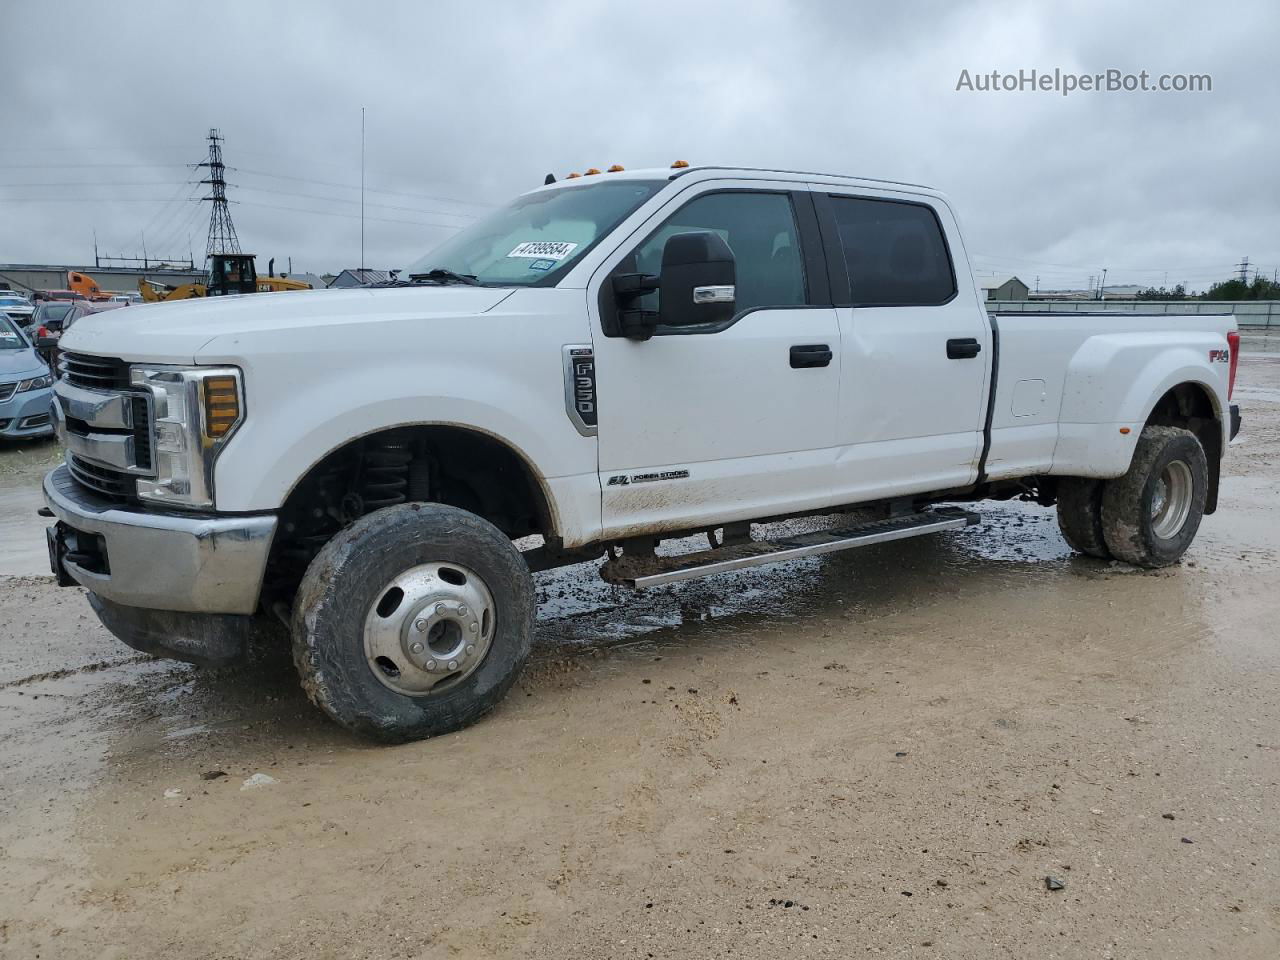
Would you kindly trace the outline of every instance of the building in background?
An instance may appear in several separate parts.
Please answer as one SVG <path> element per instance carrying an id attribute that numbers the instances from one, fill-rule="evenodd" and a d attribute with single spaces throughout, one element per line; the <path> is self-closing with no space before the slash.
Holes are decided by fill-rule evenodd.
<path id="1" fill-rule="evenodd" d="M 1143 286 L 1135 284 L 1123 285 L 1112 285 L 1108 284 L 1103 289 L 1103 298 L 1108 299 L 1122 299 L 1127 300 L 1136 298 L 1138 293 L 1145 288 Z"/>
<path id="2" fill-rule="evenodd" d="M 30 294 L 40 290 L 68 290 L 70 272 L 82 274 L 95 281 L 104 293 L 125 293 L 137 291 L 139 278 L 175 287 L 190 283 L 205 282 L 207 273 L 201 269 L 194 269 L 185 264 L 180 268 L 162 264 L 146 268 L 104 267 L 88 267 L 72 265 L 0 264 L 0 286 Z"/>
<path id="3" fill-rule="evenodd" d="M 335 277 L 329 285 L 332 288 L 348 288 L 388 282 L 391 278 L 390 272 L 385 270 L 351 268 L 345 269 Z"/>
<path id="4" fill-rule="evenodd" d="M 324 289 L 327 285 L 323 278 L 313 273 L 298 271 L 300 272 L 286 273 L 280 275 L 283 277 L 309 284 L 312 289 Z"/>
<path id="5" fill-rule="evenodd" d="M 1015 276 L 991 279 L 979 282 L 979 288 L 985 301 L 997 300 L 1001 301 L 1020 300 L 1027 300 L 1030 291 L 1028 286 Z"/>
<path id="6" fill-rule="evenodd" d="M 1094 290 L 1078 289 L 1041 289 L 1043 290 L 1030 292 L 1028 299 L 1052 301 L 1063 300 L 1077 300 L 1081 301 L 1096 299 Z"/>

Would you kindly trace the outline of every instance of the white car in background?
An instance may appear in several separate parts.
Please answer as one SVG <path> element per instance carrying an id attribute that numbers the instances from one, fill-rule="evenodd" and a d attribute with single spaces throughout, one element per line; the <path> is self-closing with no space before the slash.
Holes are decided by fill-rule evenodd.
<path id="1" fill-rule="evenodd" d="M 21 326 L 25 327 L 30 324 L 35 308 L 31 301 L 24 295 L 11 290 L 0 290 L 0 314 L 6 314 Z"/>

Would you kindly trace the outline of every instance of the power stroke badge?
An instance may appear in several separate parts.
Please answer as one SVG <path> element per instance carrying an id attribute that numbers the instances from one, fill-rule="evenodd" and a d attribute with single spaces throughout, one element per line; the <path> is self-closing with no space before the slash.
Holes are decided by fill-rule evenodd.
<path id="1" fill-rule="evenodd" d="M 628 485 L 642 483 L 682 479 L 688 479 L 690 474 L 687 468 L 667 471 L 610 476 L 606 485 L 613 486 Z"/>

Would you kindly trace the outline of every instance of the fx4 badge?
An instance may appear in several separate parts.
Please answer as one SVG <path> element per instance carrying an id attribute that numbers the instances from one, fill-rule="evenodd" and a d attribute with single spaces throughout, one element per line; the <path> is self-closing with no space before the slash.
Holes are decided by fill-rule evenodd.
<path id="1" fill-rule="evenodd" d="M 1230 349 L 1213 349 L 1208 352 L 1210 362 L 1230 363 Z"/>
<path id="2" fill-rule="evenodd" d="M 688 470 L 684 469 L 667 471 L 610 476 L 607 482 L 607 486 L 617 486 L 668 480 L 687 479 L 690 475 Z"/>

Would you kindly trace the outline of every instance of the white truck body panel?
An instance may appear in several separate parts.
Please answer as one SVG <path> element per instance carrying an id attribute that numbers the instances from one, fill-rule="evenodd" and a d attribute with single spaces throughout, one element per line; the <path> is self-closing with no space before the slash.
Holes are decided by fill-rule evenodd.
<path id="1" fill-rule="evenodd" d="M 993 479 L 1041 474 L 1106 478 L 1121 475 L 1127 468 L 1142 427 L 1158 399 L 1179 383 L 1198 383 L 1210 393 L 1220 424 L 1226 420 L 1229 363 L 1209 361 L 1210 351 L 1223 348 L 1235 321 L 1229 316 L 1151 316 L 1043 314 L 999 316 L 1000 352 L 987 473 Z"/>
<path id="2" fill-rule="evenodd" d="M 62 349 L 143 362 L 233 365 L 243 372 L 247 416 L 216 462 L 216 510 L 233 514 L 278 510 L 302 478 L 327 454 L 367 434 L 408 424 L 452 424 L 500 439 L 526 463 L 548 501 L 554 532 L 566 546 L 960 488 L 977 481 L 1039 475 L 1113 477 L 1124 473 L 1145 420 L 1165 390 L 1184 382 L 1205 387 L 1226 437 L 1228 363 L 1211 361 L 1210 352 L 1225 350 L 1231 317 L 1082 315 L 1000 317 L 994 398 L 990 388 L 997 343 L 971 275 L 958 222 L 940 194 L 925 188 L 816 175 L 705 170 L 682 175 L 638 207 L 551 288 L 431 286 L 243 296 L 143 306 L 82 320 L 65 335 Z M 604 335 L 598 308 L 601 286 L 622 257 L 666 216 L 701 191 L 728 187 L 822 192 L 930 204 L 944 227 L 958 290 L 944 305 L 883 308 L 831 304 L 754 310 L 713 336 L 659 336 L 643 342 Z M 576 430 L 566 411 L 563 350 L 572 344 L 594 347 L 599 401 L 598 436 Z M 835 361 L 821 370 L 792 370 L 785 361 L 789 344 L 830 343 Z M 963 336 L 981 344 L 976 360 L 948 360 L 944 343 Z M 674 474 L 655 485 L 614 481 L 637 474 Z M 666 179 L 670 171 L 639 171 L 609 176 Z"/>
<path id="3" fill-rule="evenodd" d="M 353 439 L 400 424 L 437 424 L 463 426 L 501 439 L 531 466 L 549 497 L 557 525 L 573 537 L 596 533 L 600 525 L 595 439 L 579 435 L 565 414 L 561 344 L 590 342 L 580 292 L 551 289 L 516 291 L 463 287 L 425 288 L 344 291 L 243 296 L 223 307 L 241 315 L 244 326 L 233 331 L 230 324 L 196 351 L 201 363 L 238 365 L 246 375 L 246 403 L 265 415 L 248 418 L 217 463 L 218 509 L 244 512 L 278 509 L 298 481 L 323 457 Z M 308 325 L 304 335 L 288 321 L 320 313 L 326 320 Z M 352 299 L 366 301 L 357 312 L 349 306 Z M 274 301 L 265 312 L 256 308 L 261 300 Z M 552 494 L 553 487 L 571 494 L 570 499 Z"/>

